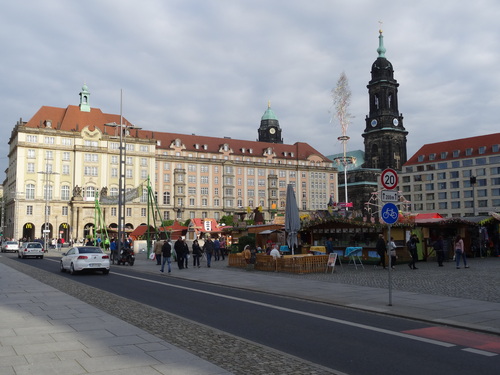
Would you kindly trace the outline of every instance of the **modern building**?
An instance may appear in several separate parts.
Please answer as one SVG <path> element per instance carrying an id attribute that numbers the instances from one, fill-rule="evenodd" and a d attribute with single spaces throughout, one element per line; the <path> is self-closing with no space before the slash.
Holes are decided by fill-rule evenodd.
<path id="1" fill-rule="evenodd" d="M 269 105 L 262 118 L 259 130 L 259 141 L 251 141 L 151 131 L 139 129 L 119 114 L 108 114 L 90 106 L 90 92 L 85 84 L 80 93 L 80 103 L 63 108 L 43 106 L 28 122 L 18 121 L 10 136 L 9 164 L 3 185 L 5 201 L 5 237 L 38 239 L 46 235 L 50 238 L 81 239 L 91 235 L 96 221 L 96 195 L 104 222 L 111 228 L 118 227 L 118 209 L 116 201 L 120 186 L 120 175 L 126 192 L 125 227 L 132 229 L 145 222 L 148 214 L 146 180 L 150 179 L 156 200 L 163 219 L 215 218 L 261 206 L 265 219 L 284 211 L 287 184 L 294 184 L 299 207 L 303 213 L 325 208 L 330 196 L 337 196 L 337 170 L 331 161 L 306 143 L 283 144 L 278 120 Z M 125 147 L 119 157 L 122 139 Z"/>
<path id="2" fill-rule="evenodd" d="M 445 217 L 457 217 L 487 215 L 491 212 L 497 212 L 500 208 L 500 133 L 427 144 L 421 147 L 403 166 L 403 171 L 400 177 L 400 189 L 403 195 L 411 201 L 413 213 L 423 213 L 436 212 Z"/>

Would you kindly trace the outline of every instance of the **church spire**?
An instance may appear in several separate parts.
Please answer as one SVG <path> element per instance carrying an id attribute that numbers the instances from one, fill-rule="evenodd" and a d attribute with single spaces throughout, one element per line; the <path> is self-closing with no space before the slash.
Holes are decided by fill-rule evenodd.
<path id="1" fill-rule="evenodd" d="M 378 57 L 382 58 L 386 58 L 385 57 L 386 48 L 384 47 L 383 40 L 383 32 L 381 28 L 379 31 L 379 46 L 377 49 L 377 51 L 379 55 Z"/>

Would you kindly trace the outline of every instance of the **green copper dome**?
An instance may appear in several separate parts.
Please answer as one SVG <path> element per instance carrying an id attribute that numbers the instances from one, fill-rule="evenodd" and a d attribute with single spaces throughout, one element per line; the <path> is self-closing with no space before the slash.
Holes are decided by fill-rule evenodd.
<path id="1" fill-rule="evenodd" d="M 267 109 L 263 115 L 261 119 L 262 120 L 278 120 L 277 116 L 275 114 L 273 111 L 270 106 L 270 102 L 268 103 L 268 107 Z"/>

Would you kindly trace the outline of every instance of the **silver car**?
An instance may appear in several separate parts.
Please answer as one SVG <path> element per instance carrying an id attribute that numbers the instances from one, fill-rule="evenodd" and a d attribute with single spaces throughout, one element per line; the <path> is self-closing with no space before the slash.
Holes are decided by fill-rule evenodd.
<path id="1" fill-rule="evenodd" d="M 18 252 L 19 250 L 19 245 L 17 241 L 4 241 L 2 244 L 1 248 L 1 252 Z"/>
<path id="2" fill-rule="evenodd" d="M 43 259 L 44 253 L 43 245 L 41 243 L 37 242 L 25 242 L 20 248 L 18 252 L 18 258 L 22 258 L 33 257 Z"/>
<path id="3" fill-rule="evenodd" d="M 68 271 L 72 274 L 82 271 L 102 271 L 106 276 L 109 272 L 110 268 L 110 259 L 108 254 L 104 253 L 100 247 L 90 246 L 76 246 L 71 248 L 65 253 L 63 253 L 60 263 L 60 269 L 62 273 Z"/>

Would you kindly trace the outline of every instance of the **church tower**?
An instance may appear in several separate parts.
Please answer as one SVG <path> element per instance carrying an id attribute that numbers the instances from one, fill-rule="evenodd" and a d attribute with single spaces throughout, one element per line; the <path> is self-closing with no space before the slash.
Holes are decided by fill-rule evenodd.
<path id="1" fill-rule="evenodd" d="M 85 112 L 90 112 L 90 103 L 89 101 L 90 93 L 86 84 L 84 84 L 82 88 L 82 90 L 79 95 L 80 97 L 80 101 L 79 108 L 80 106 L 80 111 Z"/>
<path id="2" fill-rule="evenodd" d="M 364 132 L 365 158 L 364 168 L 382 169 L 392 168 L 398 171 L 402 170 L 402 166 L 407 160 L 407 132 L 403 125 L 403 117 L 398 108 L 398 84 L 394 77 L 393 65 L 386 59 L 382 31 L 380 29 L 379 36 L 378 59 L 372 64 L 371 73 L 371 80 L 367 86 L 369 94 L 369 115 L 365 118 L 366 124 Z"/>
<path id="3" fill-rule="evenodd" d="M 257 141 L 261 142 L 278 143 L 282 144 L 283 140 L 281 137 L 281 133 L 282 131 L 279 125 L 279 122 L 275 114 L 271 108 L 269 101 L 268 103 L 268 107 L 261 119 L 260 126 L 258 130 L 258 137 Z"/>

